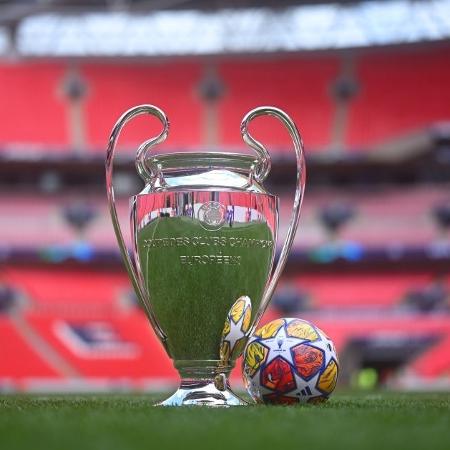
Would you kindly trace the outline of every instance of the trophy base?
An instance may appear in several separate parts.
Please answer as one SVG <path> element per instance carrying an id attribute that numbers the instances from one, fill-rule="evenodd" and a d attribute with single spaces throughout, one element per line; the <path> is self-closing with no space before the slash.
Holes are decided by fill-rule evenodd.
<path id="1" fill-rule="evenodd" d="M 228 368 L 225 373 L 213 374 L 217 367 L 205 366 L 203 364 L 211 362 L 188 362 L 183 361 L 181 364 L 174 363 L 182 376 L 180 387 L 174 394 L 167 399 L 154 405 L 157 406 L 196 406 L 219 407 L 244 406 L 249 404 L 240 398 L 231 390 L 227 376 L 230 369 Z M 195 367 L 185 367 L 189 364 Z"/>
<path id="2" fill-rule="evenodd" d="M 196 406 L 219 407 L 244 406 L 248 404 L 237 396 L 228 388 L 224 390 L 219 390 L 215 385 L 214 381 L 210 380 L 203 383 L 196 382 L 188 386 L 184 383 L 182 383 L 179 389 L 171 396 L 167 399 L 154 405 L 157 406 Z"/>

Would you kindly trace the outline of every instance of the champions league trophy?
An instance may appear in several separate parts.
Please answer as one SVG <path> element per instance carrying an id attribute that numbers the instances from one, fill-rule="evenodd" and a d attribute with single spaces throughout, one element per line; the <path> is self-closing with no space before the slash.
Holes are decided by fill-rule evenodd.
<path id="1" fill-rule="evenodd" d="M 287 259 L 297 228 L 305 183 L 305 166 L 303 144 L 296 126 L 287 114 L 275 107 L 259 107 L 249 112 L 242 121 L 241 132 L 244 141 L 256 152 L 256 156 L 228 153 L 192 153 L 150 154 L 152 148 L 167 138 L 170 124 L 163 111 L 152 105 L 141 105 L 131 109 L 121 116 L 111 132 L 106 159 L 106 178 L 109 206 L 113 224 L 123 259 L 134 288 L 158 337 L 181 376 L 181 386 L 170 398 L 158 404 L 165 406 L 195 405 L 228 406 L 247 404 L 230 390 L 228 375 L 268 305 Z M 249 135 L 248 126 L 254 118 L 266 115 L 275 117 L 283 123 L 292 138 L 297 160 L 297 183 L 290 225 L 275 270 L 273 266 L 278 227 L 278 198 L 266 191 L 262 184 L 270 171 L 271 161 L 265 146 Z M 133 261 L 127 250 L 119 224 L 114 200 L 113 179 L 113 157 L 119 135 L 125 124 L 135 117 L 146 113 L 161 120 L 163 128 L 160 134 L 144 142 L 137 150 L 136 169 L 145 183 L 144 190 L 130 199 Z"/>

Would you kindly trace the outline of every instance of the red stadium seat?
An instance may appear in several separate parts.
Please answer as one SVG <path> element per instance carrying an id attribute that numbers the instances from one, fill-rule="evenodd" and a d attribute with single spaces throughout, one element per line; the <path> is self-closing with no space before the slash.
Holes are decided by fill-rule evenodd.
<path id="1" fill-rule="evenodd" d="M 374 51 L 361 54 L 357 59 L 357 77 L 360 84 L 360 92 L 350 104 L 349 124 L 346 142 L 350 148 L 363 149 L 371 145 L 381 143 L 386 140 L 417 131 L 436 122 L 450 119 L 450 92 L 448 80 L 450 79 L 450 48 L 426 49 L 417 49 Z"/>
<path id="2" fill-rule="evenodd" d="M 101 315 L 95 316 L 89 315 L 84 317 L 80 316 L 39 314 L 27 314 L 27 320 L 54 349 L 82 376 L 88 378 L 135 379 L 159 381 L 164 380 L 172 381 L 176 380 L 176 374 L 171 362 L 151 329 L 147 319 L 141 311 L 135 311 L 107 317 Z M 117 335 L 121 342 L 127 346 L 124 351 L 120 348 L 101 354 L 97 352 L 81 349 L 77 350 L 76 341 L 72 346 L 69 340 L 65 340 L 59 331 L 61 326 L 67 325 L 72 326 L 88 325 L 95 323 L 102 323 L 110 326 Z"/>
<path id="3" fill-rule="evenodd" d="M 13 322 L 7 317 L 0 316 L 0 383 L 5 379 L 10 378 L 16 381 L 20 381 L 25 378 L 41 377 L 42 378 L 60 378 L 61 374 L 39 355 L 29 342 L 25 341 L 16 328 Z"/>
<path id="4" fill-rule="evenodd" d="M 431 276 L 427 274 L 412 275 L 372 273 L 374 274 L 342 275 L 301 275 L 296 282 L 300 289 L 308 293 L 311 298 L 312 306 L 319 309 L 334 308 L 386 308 L 399 304 L 409 290 L 416 288 L 423 287 L 431 281 Z"/>
<path id="5" fill-rule="evenodd" d="M 74 312 L 79 311 L 84 314 L 88 311 L 96 311 L 106 315 L 111 314 L 120 309 L 119 300 L 120 295 L 125 295 L 130 289 L 130 282 L 124 273 L 115 274 L 99 272 L 88 272 L 81 270 L 64 271 L 35 268 L 8 268 L 4 273 L 4 277 L 10 284 L 20 287 L 37 309 L 45 308 L 51 311 L 62 311 L 64 307 Z"/>
<path id="6" fill-rule="evenodd" d="M 62 88 L 65 72 L 64 64 L 56 62 L 22 62 L 0 63 L 0 124 L 0 149 L 13 144 L 19 145 L 21 149 L 26 147 L 32 151 L 36 146 L 42 150 L 49 151 L 60 151 L 68 148 L 69 142 L 69 127 L 66 109 L 66 101 L 62 93 Z"/>
<path id="7" fill-rule="evenodd" d="M 450 325 L 447 330 L 447 333 L 440 336 L 440 341 L 427 352 L 417 358 L 412 365 L 412 369 L 417 375 L 428 378 L 443 376 L 448 375 L 450 364 Z"/>
<path id="8" fill-rule="evenodd" d="M 329 144 L 334 110 L 334 103 L 328 91 L 329 86 L 338 74 L 339 64 L 337 57 L 297 58 L 282 58 L 274 60 L 249 59 L 243 60 L 232 60 L 221 62 L 219 74 L 225 86 L 225 95 L 219 104 L 219 121 L 221 129 L 221 143 L 226 146 L 243 147 L 239 126 L 244 115 L 256 106 L 271 105 L 284 109 L 298 125 L 308 149 L 320 148 Z M 286 130 L 277 120 L 269 118 L 263 118 L 254 122 L 253 133 L 257 139 L 270 146 L 272 151 L 289 150 L 293 147 Z"/>
<path id="9" fill-rule="evenodd" d="M 201 66 L 197 63 L 171 63 L 118 65 L 110 64 L 83 64 L 82 73 L 88 83 L 89 93 L 86 99 L 86 108 L 87 134 L 89 145 L 93 148 L 104 152 L 112 127 L 122 113 L 131 107 L 145 103 L 150 103 L 162 108 L 169 118 L 171 125 L 169 136 L 164 146 L 171 148 L 183 148 L 202 145 L 202 115 L 201 102 L 196 92 L 196 86 L 201 76 Z M 145 140 L 161 132 L 161 126 L 155 118 L 144 117 L 137 119 L 124 130 L 123 137 L 120 142 L 120 146 L 134 149 Z"/>

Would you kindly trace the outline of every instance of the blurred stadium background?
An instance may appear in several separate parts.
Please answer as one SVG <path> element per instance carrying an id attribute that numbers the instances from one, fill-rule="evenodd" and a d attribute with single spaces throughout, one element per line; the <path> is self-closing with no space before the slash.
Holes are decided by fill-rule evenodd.
<path id="1" fill-rule="evenodd" d="M 107 210 L 104 182 L 104 156 L 110 130 L 121 113 L 135 104 L 152 103 L 164 109 L 172 123 L 170 137 L 159 151 L 207 150 L 245 151 L 238 128 L 244 113 L 256 106 L 270 103 L 287 111 L 299 125 L 307 148 L 308 181 L 300 227 L 287 268 L 264 322 L 278 316 L 300 316 L 315 322 L 335 340 L 342 362 L 341 385 L 371 388 L 378 386 L 400 389 L 450 389 L 450 1 L 309 1 L 97 0 L 93 1 L 47 0 L 0 1 L 0 391 L 83 391 L 161 389 L 177 382 L 177 376 L 139 308 L 121 262 Z M 274 161 L 269 188 L 281 196 L 282 232 L 289 214 L 296 164 L 287 135 L 275 120 L 261 119 L 254 127 L 254 134 L 269 147 Z M 148 119 L 132 123 L 122 137 L 115 179 L 121 218 L 127 227 L 128 197 L 141 189 L 133 166 L 136 146 L 154 133 L 158 124 Z"/>

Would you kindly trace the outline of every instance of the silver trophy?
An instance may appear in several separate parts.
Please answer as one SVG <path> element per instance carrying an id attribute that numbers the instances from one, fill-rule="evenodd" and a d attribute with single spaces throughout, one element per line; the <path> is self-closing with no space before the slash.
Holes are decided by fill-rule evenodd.
<path id="1" fill-rule="evenodd" d="M 181 377 L 181 385 L 173 395 L 158 405 L 169 406 L 192 405 L 229 406 L 246 404 L 230 390 L 228 375 L 268 305 L 287 259 L 298 224 L 306 177 L 303 144 L 296 126 L 287 114 L 275 107 L 259 107 L 249 112 L 242 121 L 241 132 L 244 142 L 256 152 L 255 156 L 220 152 L 151 154 L 150 150 L 168 137 L 169 121 L 162 110 L 152 105 L 140 105 L 131 109 L 121 116 L 111 132 L 106 159 L 106 181 L 110 213 L 122 256 L 133 286 L 153 328 Z M 273 267 L 278 227 L 278 198 L 267 192 L 262 184 L 270 171 L 271 159 L 265 146 L 249 135 L 248 126 L 253 119 L 265 115 L 276 117 L 285 125 L 293 141 L 297 164 L 297 182 L 290 225 L 275 268 Z M 133 257 L 128 253 L 118 221 L 113 188 L 113 157 L 119 135 L 125 124 L 135 117 L 146 114 L 157 117 L 163 125 L 161 133 L 143 143 L 137 150 L 136 167 L 145 184 L 144 190 L 130 199 L 131 229 Z"/>

